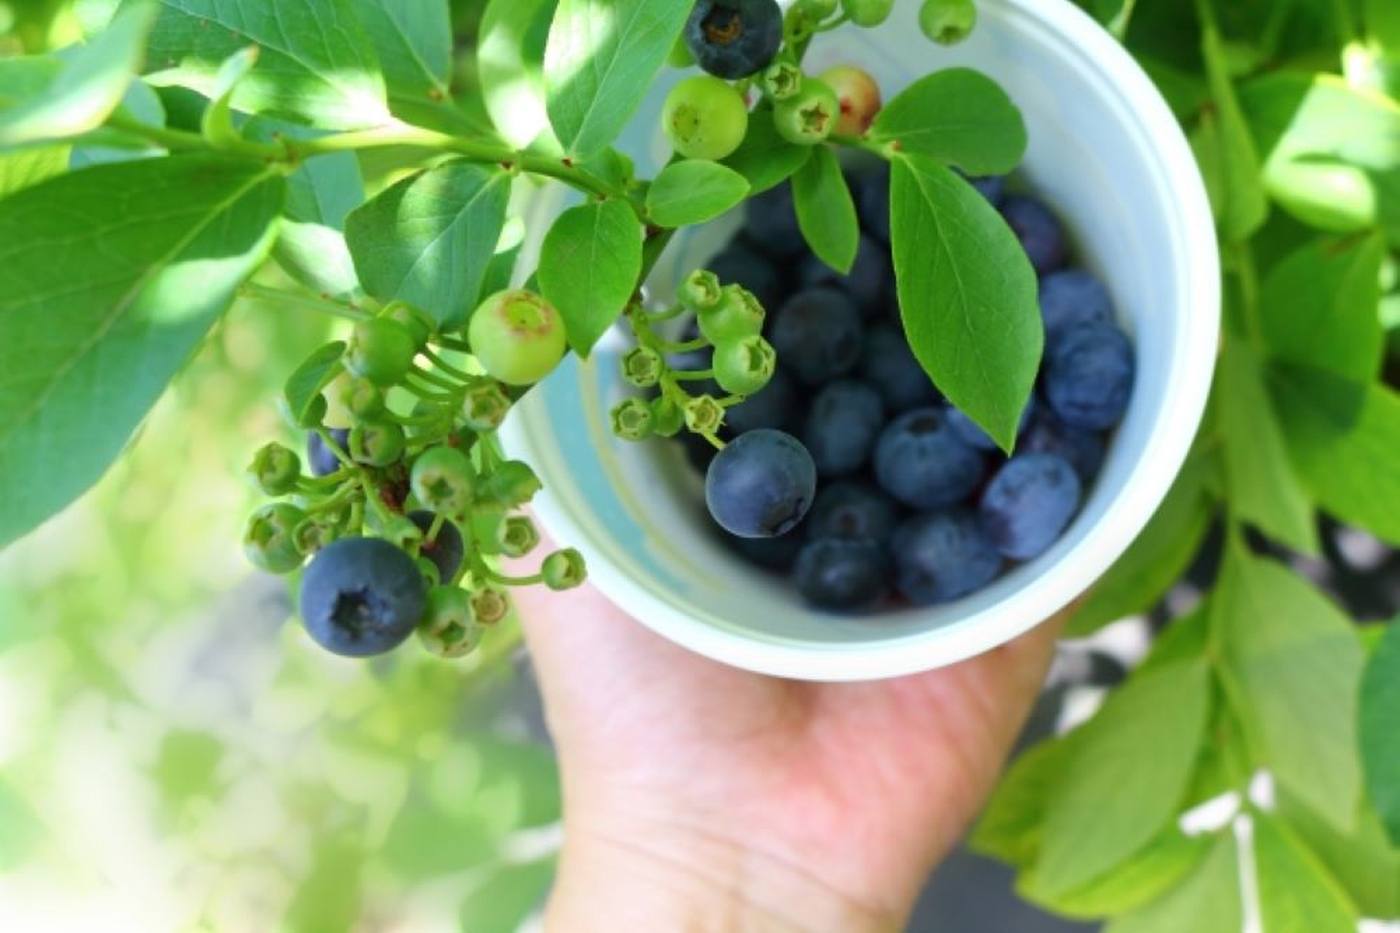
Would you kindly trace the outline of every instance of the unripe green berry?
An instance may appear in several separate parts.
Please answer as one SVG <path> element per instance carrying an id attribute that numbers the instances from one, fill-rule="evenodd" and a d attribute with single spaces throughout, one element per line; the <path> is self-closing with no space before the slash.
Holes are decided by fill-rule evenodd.
<path id="1" fill-rule="evenodd" d="M 799 0 L 797 7 L 803 14 L 817 21 L 823 20 L 834 13 L 838 4 L 838 0 Z"/>
<path id="2" fill-rule="evenodd" d="M 341 404 L 358 420 L 373 419 L 383 414 L 385 410 L 385 398 L 383 390 L 367 379 L 356 377 L 350 377 L 338 386 Z"/>
<path id="3" fill-rule="evenodd" d="M 540 543 L 540 534 L 531 519 L 523 515 L 514 515 L 508 517 L 498 525 L 496 535 L 498 552 L 509 558 L 520 558 L 530 553 Z"/>
<path id="4" fill-rule="evenodd" d="M 512 405 L 511 400 L 499 383 L 493 381 L 474 384 L 465 393 L 461 407 L 462 411 L 463 425 L 470 430 L 479 433 L 494 430 L 503 423 Z"/>
<path id="5" fill-rule="evenodd" d="M 685 425 L 692 433 L 703 434 L 713 434 L 723 425 L 724 409 L 712 396 L 702 395 L 691 398 L 684 406 Z"/>
<path id="6" fill-rule="evenodd" d="M 686 309 L 697 313 L 717 305 L 723 297 L 723 293 L 720 281 L 714 273 L 702 269 L 693 271 L 682 282 L 678 289 L 677 296 L 679 301 Z"/>
<path id="7" fill-rule="evenodd" d="M 265 571 L 277 574 L 288 573 L 300 567 L 304 557 L 296 543 L 295 532 L 306 516 L 304 511 L 288 503 L 270 503 L 257 510 L 250 518 L 243 539 L 244 552 L 251 563 Z"/>
<path id="8" fill-rule="evenodd" d="M 436 329 L 436 321 L 425 311 L 401 300 L 397 300 L 386 305 L 379 313 L 379 317 L 393 321 L 405 327 L 413 337 L 418 350 L 423 348 Z"/>
<path id="9" fill-rule="evenodd" d="M 636 397 L 629 397 L 618 403 L 610 412 L 610 420 L 613 433 L 622 440 L 637 441 L 643 440 L 651 434 L 652 426 L 652 412 L 648 402 Z"/>
<path id="10" fill-rule="evenodd" d="M 740 285 L 732 284 L 723 288 L 723 297 L 717 305 L 698 314 L 697 322 L 702 335 L 714 345 L 743 337 L 759 334 L 762 330 L 765 318 L 765 311 L 754 295 Z"/>
<path id="11" fill-rule="evenodd" d="M 665 367 L 664 362 L 659 354 L 651 348 L 639 346 L 627 352 L 621 359 L 621 368 L 623 379 L 630 384 L 639 388 L 648 388 L 656 385 Z"/>
<path id="12" fill-rule="evenodd" d="M 349 371 L 382 387 L 392 386 L 399 382 L 409 370 L 418 349 L 414 336 L 402 323 L 386 318 L 380 317 L 355 324 L 346 353 L 345 362 Z"/>
<path id="13" fill-rule="evenodd" d="M 930 40 L 943 45 L 953 45 L 964 41 L 974 30 L 977 19 L 977 11 L 974 0 L 925 0 L 919 15 L 920 29 Z"/>
<path id="14" fill-rule="evenodd" d="M 270 442 L 257 451 L 248 469 L 250 474 L 263 492 L 270 496 L 278 496 L 286 494 L 295 488 L 301 472 L 301 463 L 299 455 L 280 443 Z"/>
<path id="15" fill-rule="evenodd" d="M 489 499 L 506 508 L 516 508 L 528 503 L 543 486 L 529 465 L 519 461 L 507 461 L 497 466 L 484 480 L 480 488 L 481 498 Z"/>
<path id="16" fill-rule="evenodd" d="M 481 625 L 490 626 L 497 624 L 509 615 L 511 607 L 510 599 L 507 593 L 498 587 L 489 584 L 480 586 L 469 595 L 474 616 Z"/>
<path id="17" fill-rule="evenodd" d="M 412 492 L 427 509 L 449 516 L 463 515 L 474 499 L 475 474 L 468 456 L 458 449 L 450 446 L 437 446 L 427 450 L 415 460 L 410 475 Z"/>
<path id="18" fill-rule="evenodd" d="M 401 458 L 406 446 L 406 438 L 403 428 L 394 421 L 366 421 L 353 428 L 349 437 L 350 456 L 357 462 L 371 466 L 382 467 L 395 463 Z"/>
<path id="19" fill-rule="evenodd" d="M 509 385 L 530 385 L 543 378 L 558 364 L 566 349 L 566 335 L 563 322 L 557 310 L 541 296 L 525 289 L 497 292 L 483 301 L 473 314 L 468 327 L 468 337 L 473 353 L 490 376 Z"/>
<path id="20" fill-rule="evenodd" d="M 717 160 L 725 158 L 737 149 L 746 135 L 748 119 L 747 105 L 738 90 L 719 78 L 708 75 L 698 75 L 679 81 L 667 96 L 663 109 L 663 127 L 667 137 L 676 151 L 686 158 Z"/>
<path id="21" fill-rule="evenodd" d="M 841 0 L 844 10 L 854 24 L 863 27 L 872 27 L 881 24 L 890 16 L 895 0 Z"/>
<path id="22" fill-rule="evenodd" d="M 416 629 L 421 642 L 430 653 L 443 658 L 460 658 L 470 653 L 478 647 L 484 634 L 484 629 L 476 617 L 470 595 L 460 588 L 437 585 L 428 591 L 424 616 Z"/>
<path id="23" fill-rule="evenodd" d="M 578 587 L 585 581 L 587 573 L 584 558 L 577 550 L 570 548 L 551 553 L 543 562 L 541 570 L 546 586 L 552 590 L 561 591 Z"/>
<path id="24" fill-rule="evenodd" d="M 714 354 L 714 374 L 716 382 L 724 391 L 736 395 L 750 395 L 759 391 L 770 381 L 776 368 L 777 357 L 773 347 L 762 336 L 752 335 L 740 339 L 727 341 L 717 345 Z"/>
<path id="25" fill-rule="evenodd" d="M 652 432 L 656 435 L 662 437 L 671 437 L 677 434 L 685 426 L 684 413 L 680 406 L 673 400 L 663 395 L 653 398 L 650 404 L 652 416 Z"/>
<path id="26" fill-rule="evenodd" d="M 795 145 L 815 145 L 827 139 L 834 130 L 840 117 L 840 103 L 833 89 L 824 82 L 814 78 L 807 78 L 796 95 L 775 103 L 773 113 L 775 126 L 780 136 Z"/>
<path id="27" fill-rule="evenodd" d="M 424 580 L 424 585 L 430 588 L 438 586 L 443 582 L 441 578 L 441 573 L 435 562 L 426 557 L 420 556 L 414 560 Z"/>
<path id="28" fill-rule="evenodd" d="M 299 523 L 293 533 L 293 539 L 296 546 L 303 555 L 310 555 L 322 549 L 340 536 L 339 524 L 329 516 L 320 513 L 309 516 Z"/>
<path id="29" fill-rule="evenodd" d="M 780 61 L 769 66 L 762 74 L 761 85 L 767 95 L 777 101 L 789 99 L 800 91 L 804 78 L 802 70 L 796 65 L 790 62 Z"/>

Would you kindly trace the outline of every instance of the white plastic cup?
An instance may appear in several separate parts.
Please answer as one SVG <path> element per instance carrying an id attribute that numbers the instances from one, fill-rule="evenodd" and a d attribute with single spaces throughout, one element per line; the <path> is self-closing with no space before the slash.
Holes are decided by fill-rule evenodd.
<path id="1" fill-rule="evenodd" d="M 546 488 L 537 500 L 537 514 L 556 542 L 582 550 L 594 585 L 636 620 L 678 644 L 730 665 L 782 677 L 827 681 L 870 680 L 928 670 L 970 657 L 1014 639 L 1070 603 L 1114 563 L 1150 519 L 1184 461 L 1205 407 L 1216 349 L 1220 302 L 1217 246 L 1210 207 L 1191 152 L 1169 108 L 1140 68 L 1111 36 L 1067 0 L 980 0 L 980 24 L 970 40 L 949 50 L 927 41 L 917 27 L 918 2 L 904 0 L 885 24 L 871 31 L 849 27 L 818 37 L 807 60 L 813 73 L 846 61 L 871 71 L 888 97 L 929 71 L 955 66 L 973 66 L 999 81 L 1025 114 L 1030 143 L 1021 176 L 1067 220 L 1084 262 L 1105 280 L 1137 348 L 1137 384 L 1131 406 L 1081 512 L 1058 543 L 1036 560 L 1016 567 L 985 589 L 955 603 L 863 617 L 836 616 L 807 608 L 790 585 L 739 560 L 717 541 L 703 506 L 702 483 L 675 442 L 627 443 L 611 436 L 607 412 L 628 390 L 618 376 L 618 356 L 627 344 L 614 330 L 584 364 L 572 358 L 526 398 L 505 426 L 507 449 L 534 466 Z M 677 237 L 652 276 L 653 294 L 670 295 L 678 278 L 713 255 L 742 222 L 739 213 Z M 670 72 L 644 105 L 621 144 L 649 177 L 670 153 L 658 126 L 661 101 L 678 73 Z M 533 204 L 532 232 L 565 205 L 564 195 L 550 194 Z"/>

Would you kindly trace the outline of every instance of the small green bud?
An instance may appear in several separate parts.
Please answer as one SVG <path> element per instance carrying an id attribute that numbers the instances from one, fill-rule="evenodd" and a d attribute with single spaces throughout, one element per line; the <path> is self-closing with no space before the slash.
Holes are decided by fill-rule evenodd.
<path id="1" fill-rule="evenodd" d="M 799 0 L 797 7 L 801 12 L 813 19 L 819 21 L 831 16 L 837 8 L 838 0 Z"/>
<path id="2" fill-rule="evenodd" d="M 288 573 L 300 567 L 304 558 L 295 541 L 295 531 L 306 517 L 305 512 L 289 503 L 270 503 L 257 510 L 251 517 L 245 531 L 243 542 L 245 555 L 256 566 L 268 572 L 278 574 Z"/>
<path id="3" fill-rule="evenodd" d="M 270 496 L 278 496 L 286 494 L 294 489 L 301 472 L 301 463 L 299 455 L 280 443 L 270 442 L 257 451 L 249 467 L 248 471 L 263 492 Z"/>
<path id="4" fill-rule="evenodd" d="M 462 413 L 464 426 L 474 432 L 485 432 L 497 429 L 504 421 L 512 405 L 512 401 L 499 383 L 493 381 L 475 384 L 467 390 L 462 403 Z"/>
<path id="5" fill-rule="evenodd" d="M 392 386 L 400 381 L 411 367 L 418 348 L 412 332 L 402 324 L 384 317 L 358 322 L 355 326 L 346 351 L 345 364 L 350 371 L 382 387 Z"/>
<path id="6" fill-rule="evenodd" d="M 761 333 L 766 315 L 765 310 L 754 295 L 740 285 L 732 284 L 724 287 L 721 300 L 711 308 L 698 313 L 698 324 L 702 335 L 714 345 Z"/>
<path id="7" fill-rule="evenodd" d="M 895 0 L 841 0 L 843 8 L 854 24 L 863 27 L 872 27 L 881 24 L 890 16 Z"/>
<path id="8" fill-rule="evenodd" d="M 379 313 L 378 317 L 393 321 L 405 327 L 413 337 L 417 349 L 422 349 L 436 329 L 436 322 L 427 312 L 404 301 L 396 300 L 385 306 Z"/>
<path id="9" fill-rule="evenodd" d="M 640 388 L 648 388 L 656 385 L 665 367 L 662 357 L 654 350 L 648 347 L 638 346 L 627 352 L 621 359 L 621 368 L 623 379 L 633 386 Z"/>
<path id="10" fill-rule="evenodd" d="M 543 562 L 541 570 L 546 586 L 552 590 L 561 591 L 578 587 L 585 581 L 587 574 L 584 558 L 577 550 L 570 548 L 551 553 Z"/>
<path id="11" fill-rule="evenodd" d="M 724 409 L 713 396 L 701 395 L 690 399 L 684 406 L 685 425 L 692 433 L 705 434 L 713 434 L 723 425 Z"/>
<path id="12" fill-rule="evenodd" d="M 529 465 L 519 461 L 506 461 L 498 466 L 484 481 L 481 491 L 484 497 L 492 500 L 506 508 L 517 508 L 529 502 L 543 486 Z"/>
<path id="13" fill-rule="evenodd" d="M 974 0 L 925 0 L 919 15 L 920 29 L 930 40 L 943 45 L 955 45 L 965 40 L 974 30 L 977 19 L 977 11 Z"/>
<path id="14" fill-rule="evenodd" d="M 439 657 L 451 659 L 466 656 L 478 647 L 484 634 L 483 626 L 477 619 L 470 595 L 460 588 L 436 585 L 428 591 L 424 616 L 417 628 L 419 639 L 429 652 Z"/>
<path id="15" fill-rule="evenodd" d="M 293 540 L 300 553 L 308 556 L 322 549 L 340 536 L 339 524 L 333 517 L 318 513 L 307 517 L 298 524 L 293 533 Z"/>
<path id="16" fill-rule="evenodd" d="M 499 541 L 506 518 L 505 510 L 497 508 L 484 508 L 479 505 L 474 507 L 469 517 L 470 533 L 476 549 L 485 554 L 494 555 L 499 553 Z"/>
<path id="17" fill-rule="evenodd" d="M 411 488 L 420 503 L 433 511 L 449 516 L 461 516 L 471 504 L 474 498 L 475 474 L 468 456 L 458 449 L 450 446 L 439 446 L 428 449 L 414 461 L 410 476 Z"/>
<path id="18" fill-rule="evenodd" d="M 801 90 L 791 97 L 776 102 L 773 111 L 774 123 L 779 135 L 789 142 L 798 145 L 815 145 L 827 139 L 836 127 L 841 115 L 840 102 L 834 90 L 824 82 L 814 78 L 808 78 L 803 82 Z"/>
<path id="19" fill-rule="evenodd" d="M 436 563 L 427 557 L 418 556 L 415 561 L 427 587 L 436 587 L 442 583 L 441 573 Z"/>
<path id="20" fill-rule="evenodd" d="M 481 625 L 492 626 L 505 619 L 511 609 L 510 598 L 504 590 L 492 585 L 482 585 L 471 593 L 469 598 L 474 616 Z"/>
<path id="21" fill-rule="evenodd" d="M 496 535 L 499 553 L 511 558 L 523 557 L 532 551 L 540 542 L 540 536 L 535 524 L 526 516 L 513 514 L 498 525 Z"/>
<path id="22" fill-rule="evenodd" d="M 764 92 L 773 99 L 779 101 L 793 97 L 801 90 L 804 75 L 800 67 L 790 62 L 780 61 L 769 66 L 762 74 L 761 83 Z"/>
<path id="23" fill-rule="evenodd" d="M 695 270 L 682 281 L 677 292 L 678 301 L 688 310 L 698 313 L 717 304 L 721 299 L 722 294 L 720 281 L 715 274 L 706 270 Z"/>
<path id="24" fill-rule="evenodd" d="M 718 344 L 714 354 L 714 366 L 715 380 L 724 391 L 736 395 L 751 395 L 762 389 L 772 377 L 776 368 L 777 358 L 774 348 L 761 336 L 754 335 Z"/>
<path id="25" fill-rule="evenodd" d="M 351 377 L 339 386 L 341 404 L 358 420 L 374 419 L 385 412 L 385 401 L 384 392 L 369 380 L 357 377 Z"/>
<path id="26" fill-rule="evenodd" d="M 650 435 L 652 426 L 652 412 L 648 402 L 636 397 L 629 397 L 617 404 L 611 411 L 610 415 L 612 430 L 615 435 L 624 440 L 641 441 Z"/>
<path id="27" fill-rule="evenodd" d="M 685 425 L 684 413 L 680 406 L 671 399 L 663 395 L 653 399 L 650 404 L 652 416 L 652 433 L 661 437 L 671 437 L 677 434 Z"/>
<path id="28" fill-rule="evenodd" d="M 406 440 L 403 428 L 393 421 L 367 421 L 353 428 L 349 437 L 350 454 L 357 462 L 372 466 L 381 467 L 387 466 L 399 460 L 405 450 Z"/>

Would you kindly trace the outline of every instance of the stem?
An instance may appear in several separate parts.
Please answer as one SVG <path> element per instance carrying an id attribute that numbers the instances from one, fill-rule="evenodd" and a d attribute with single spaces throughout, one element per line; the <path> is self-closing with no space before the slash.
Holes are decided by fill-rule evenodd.
<path id="1" fill-rule="evenodd" d="M 701 436 L 712 444 L 717 450 L 722 451 L 725 449 L 725 443 L 717 438 L 712 432 L 698 432 Z"/>
<path id="2" fill-rule="evenodd" d="M 690 380 L 701 380 L 713 378 L 714 374 L 714 369 L 706 369 L 697 371 L 672 371 L 673 378 L 679 381 Z"/>
<path id="3" fill-rule="evenodd" d="M 368 320 L 371 316 L 367 311 L 347 302 L 340 302 L 328 297 L 296 292 L 275 287 L 249 282 L 239 288 L 240 296 L 253 299 L 290 305 L 348 320 L 359 321 Z"/>
<path id="4" fill-rule="evenodd" d="M 432 522 L 425 537 L 425 541 L 430 543 L 435 542 L 446 521 L 446 516 L 440 512 L 435 514 Z"/>
<path id="5" fill-rule="evenodd" d="M 701 337 L 683 342 L 674 342 L 657 339 L 655 348 L 665 353 L 680 353 L 703 349 L 709 345 L 709 341 Z"/>
<path id="6" fill-rule="evenodd" d="M 417 367 L 408 370 L 407 376 L 416 377 L 431 385 L 455 394 L 463 387 L 459 384 L 449 380 L 433 372 Z"/>
<path id="7" fill-rule="evenodd" d="M 1253 254 L 1252 248 L 1248 242 L 1241 242 L 1233 246 L 1234 257 L 1237 265 L 1236 272 L 1241 287 L 1241 301 L 1245 326 L 1248 337 L 1255 348 L 1262 349 L 1264 341 L 1262 321 L 1259 306 L 1259 283 L 1257 269 Z"/>
<path id="8" fill-rule="evenodd" d="M 470 345 L 466 341 L 442 335 L 434 338 L 434 342 L 440 347 L 446 349 L 464 353 L 472 353 Z"/>
<path id="9" fill-rule="evenodd" d="M 433 391 L 405 382 L 400 385 L 423 401 L 442 404 L 453 404 L 457 401 L 456 396 L 449 393 Z"/>
<path id="10" fill-rule="evenodd" d="M 328 429 L 323 426 L 315 429 L 325 445 L 333 454 L 342 466 L 358 472 L 358 467 L 345 451 L 339 445 L 331 435 Z"/>
<path id="11" fill-rule="evenodd" d="M 545 582 L 543 573 L 522 577 L 512 577 L 500 573 L 483 562 L 479 569 L 480 573 L 492 582 L 505 586 L 531 586 Z"/>
<path id="12" fill-rule="evenodd" d="M 425 347 L 420 352 L 439 369 L 448 375 L 463 382 L 474 382 L 479 378 L 446 362 L 442 357 Z"/>

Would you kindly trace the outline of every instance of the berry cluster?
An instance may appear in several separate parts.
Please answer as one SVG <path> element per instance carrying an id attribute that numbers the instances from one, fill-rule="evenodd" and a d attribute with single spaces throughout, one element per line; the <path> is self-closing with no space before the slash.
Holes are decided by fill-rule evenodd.
<path id="1" fill-rule="evenodd" d="M 692 461 L 707 473 L 706 504 L 736 551 L 757 565 L 792 575 L 801 594 L 817 607 L 847 611 L 873 609 L 895 598 L 922 606 L 964 597 L 993 581 L 1010 562 L 1033 559 L 1054 544 L 1076 514 L 1105 457 L 1106 434 L 1126 412 L 1135 374 L 1133 348 L 1116 323 L 1106 288 L 1089 272 L 1068 266 L 1070 247 L 1062 224 L 1040 200 L 1008 192 L 1003 178 L 973 179 L 974 186 L 1003 213 L 1041 276 L 1040 300 L 1047 341 L 1038 390 L 1025 413 L 1015 454 L 1008 459 L 973 421 L 942 398 L 908 348 L 896 305 L 888 246 L 888 175 L 883 167 L 860 165 L 849 170 L 864 227 L 857 261 L 848 276 L 835 274 L 807 251 L 786 185 L 750 202 L 746 227 L 708 265 L 778 311 L 764 320 L 763 331 L 782 362 L 761 390 L 742 400 L 726 399 L 724 422 L 709 434 L 729 443 L 717 456 L 711 445 L 688 444 Z M 687 360 L 699 376 L 710 375 L 702 349 Z"/>
<path id="2" fill-rule="evenodd" d="M 493 294 L 476 309 L 464 334 L 441 333 L 433 318 L 400 301 L 356 323 L 348 339 L 319 349 L 288 383 L 288 410 L 296 429 L 307 432 L 306 468 L 295 451 L 274 441 L 257 452 L 249 471 L 263 492 L 280 499 L 254 512 L 243 539 L 249 560 L 272 573 L 293 573 L 309 560 L 300 585 L 300 615 L 311 638 L 332 652 L 357 657 L 381 654 L 401 644 L 416 629 L 426 649 L 442 657 L 463 657 L 479 644 L 485 630 L 510 613 L 507 586 L 541 583 L 558 590 L 581 584 L 585 571 L 581 555 L 570 549 L 548 555 L 535 577 L 511 578 L 498 571 L 499 559 L 523 557 L 535 549 L 541 538 L 530 518 L 519 512 L 541 486 L 528 465 L 504 458 L 495 435 L 518 391 L 551 372 L 565 352 L 564 327 L 556 310 L 540 296 L 524 290 Z"/>

